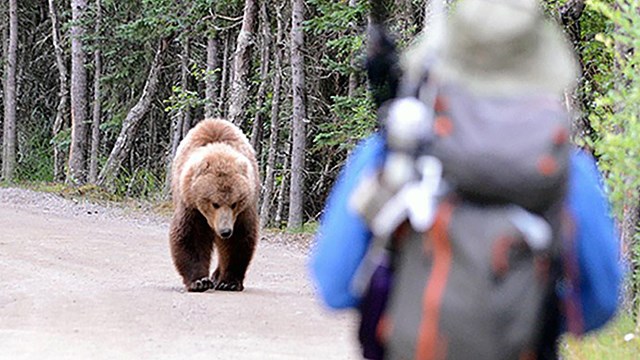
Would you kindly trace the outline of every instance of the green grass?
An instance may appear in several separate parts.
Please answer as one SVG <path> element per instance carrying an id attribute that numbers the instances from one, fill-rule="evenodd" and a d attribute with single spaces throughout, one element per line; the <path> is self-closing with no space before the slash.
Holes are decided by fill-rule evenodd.
<path id="1" fill-rule="evenodd" d="M 77 199 L 81 198 L 100 203 L 101 202 L 122 202 L 127 199 L 123 196 L 117 195 L 108 191 L 105 189 L 95 185 L 90 184 L 79 186 L 74 186 L 63 183 L 50 182 L 25 182 L 14 185 L 35 191 L 53 193 L 57 194 L 65 198 Z"/>
<path id="2" fill-rule="evenodd" d="M 302 235 L 312 235 L 316 233 L 319 227 L 319 221 L 310 221 L 305 223 L 299 228 L 289 229 L 284 226 L 279 227 L 274 225 L 266 227 L 265 226 L 265 230 L 277 233 L 280 232 L 289 234 Z"/>
<path id="3" fill-rule="evenodd" d="M 15 187 L 39 192 L 56 194 L 66 199 L 87 200 L 94 203 L 101 204 L 117 204 L 122 207 L 135 209 L 140 208 L 145 208 L 160 216 L 170 216 L 173 212 L 173 206 L 170 200 L 157 198 L 147 199 L 143 197 L 136 198 L 114 193 L 104 188 L 90 184 L 79 186 L 73 186 L 65 183 L 57 182 L 33 182 L 23 181 L 11 183 L 0 181 L 0 187 Z"/>
<path id="4" fill-rule="evenodd" d="M 563 359 L 572 360 L 625 360 L 640 359 L 640 334 L 637 330 L 632 317 L 628 315 L 621 315 L 604 328 L 592 334 L 579 338 L 568 335 L 564 337 L 561 351 Z M 634 338 L 625 342 L 625 334 L 634 334 Z"/>
<path id="5" fill-rule="evenodd" d="M 313 222 L 307 222 L 303 224 L 301 228 L 289 229 L 286 230 L 287 233 L 294 234 L 315 234 L 319 226 L 319 223 L 315 221 L 311 221 Z"/>

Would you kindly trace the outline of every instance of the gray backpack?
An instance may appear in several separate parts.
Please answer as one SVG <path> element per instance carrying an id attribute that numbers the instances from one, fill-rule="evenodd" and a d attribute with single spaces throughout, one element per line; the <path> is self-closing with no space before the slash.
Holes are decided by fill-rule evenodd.
<path id="1" fill-rule="evenodd" d="M 526 359 L 541 355 L 545 350 L 545 332 L 549 330 L 549 313 L 555 305 L 555 283 L 559 276 L 558 263 L 562 231 L 562 204 L 567 184 L 569 151 L 567 115 L 561 105 L 544 96 L 506 99 L 479 98 L 453 87 L 440 89 L 436 104 L 435 139 L 428 152 L 442 161 L 444 179 L 453 189 L 441 199 L 433 225 L 427 232 L 419 233 L 406 224 L 397 231 L 394 239 L 393 278 L 386 310 L 378 325 L 377 333 L 384 348 L 384 359 Z"/>

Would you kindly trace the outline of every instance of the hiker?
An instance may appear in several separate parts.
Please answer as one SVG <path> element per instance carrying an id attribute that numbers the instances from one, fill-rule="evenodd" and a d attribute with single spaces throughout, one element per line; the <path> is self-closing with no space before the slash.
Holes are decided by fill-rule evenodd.
<path id="1" fill-rule="evenodd" d="M 483 111 L 485 102 L 499 110 L 503 103 L 515 103 L 515 109 L 527 109 L 529 99 L 551 99 L 554 117 L 564 90 L 569 89 L 576 77 L 576 67 L 572 52 L 556 26 L 544 20 L 538 4 L 532 0 L 509 1 L 491 0 L 461 0 L 446 23 L 436 47 L 428 41 L 409 52 L 404 64 L 404 89 L 415 89 L 415 94 L 400 94 L 419 99 L 429 109 L 439 107 L 432 93 L 444 92 L 450 96 L 449 106 L 474 104 L 473 110 Z M 617 308 L 621 274 L 619 265 L 617 239 L 602 185 L 602 180 L 592 157 L 576 148 L 567 153 L 566 174 L 566 190 L 552 195 L 561 198 L 561 204 L 566 213 L 562 236 L 552 232 L 561 239 L 560 274 L 556 274 L 551 287 L 553 291 L 541 314 L 543 324 L 535 349 L 528 349 L 538 358 L 557 358 L 556 340 L 564 331 L 579 335 L 600 328 L 612 318 Z M 322 299 L 331 309 L 362 308 L 364 293 L 354 290 L 354 281 L 375 239 L 371 220 L 354 206 L 354 195 L 368 176 L 383 174 L 393 148 L 389 142 L 389 130 L 382 130 L 361 142 L 351 154 L 328 199 L 311 257 L 310 268 Z M 464 189 L 467 174 L 477 169 L 458 168 L 446 161 L 450 154 L 440 150 L 444 171 L 443 180 L 462 198 L 473 198 L 474 188 Z M 540 190 L 532 187 L 530 197 L 522 196 L 515 202 L 529 214 L 547 214 L 554 204 L 535 203 Z M 384 348 L 371 332 L 364 335 L 361 328 L 360 339 L 364 348 L 364 358 L 382 358 L 385 349 L 367 349 L 371 342 Z M 396 104 L 403 116 L 410 117 L 425 110 L 401 99 Z M 474 119 L 482 116 L 463 109 L 450 109 L 451 116 L 468 116 Z M 483 194 L 481 188 L 477 201 L 493 196 L 488 202 L 512 199 L 505 194 L 505 199 L 500 199 L 500 194 Z M 527 113 L 510 112 L 513 123 L 527 117 Z M 436 49 L 435 61 L 426 67 L 423 59 Z M 551 162 L 541 168 L 552 171 L 562 164 Z M 441 355 L 446 352 L 443 340 L 434 351 Z M 392 105 L 383 112 L 389 118 L 395 111 Z M 434 189 L 425 201 L 439 198 Z M 530 108 L 532 113 L 541 114 L 540 107 Z M 438 140 L 430 151 L 438 153 Z M 438 219 L 427 219 L 431 227 Z M 376 191 L 374 195 L 381 197 L 384 191 Z M 468 183 L 478 186 L 477 178 Z M 394 119 L 387 119 L 387 124 L 392 126 Z M 479 301 L 485 299 L 463 299 L 467 301 Z M 393 358 L 396 353 L 387 354 L 387 358 Z M 560 210 L 551 217 L 559 218 Z M 496 169 L 506 173 L 510 169 Z M 378 323 L 377 330 L 385 328 Z"/>

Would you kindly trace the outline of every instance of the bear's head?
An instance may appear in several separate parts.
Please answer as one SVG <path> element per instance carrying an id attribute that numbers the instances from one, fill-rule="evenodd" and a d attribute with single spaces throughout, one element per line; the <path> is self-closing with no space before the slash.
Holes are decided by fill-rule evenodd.
<path id="1" fill-rule="evenodd" d="M 183 191 L 187 192 L 185 200 L 197 208 L 206 219 L 209 225 L 219 237 L 226 239 L 232 236 L 235 222 L 239 214 L 255 204 L 255 190 L 253 168 L 249 160 L 230 146 L 223 144 L 210 144 L 196 151 L 191 158 L 187 167 L 186 175 L 183 179 Z"/>

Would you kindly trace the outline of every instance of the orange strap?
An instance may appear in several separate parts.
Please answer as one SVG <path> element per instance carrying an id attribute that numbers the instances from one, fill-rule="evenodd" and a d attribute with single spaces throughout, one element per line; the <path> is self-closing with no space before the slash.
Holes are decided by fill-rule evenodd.
<path id="1" fill-rule="evenodd" d="M 430 233 L 432 242 L 433 262 L 433 267 L 431 275 L 425 288 L 423 299 L 423 316 L 418 334 L 416 348 L 416 360 L 434 360 L 440 358 L 444 358 L 446 347 L 439 334 L 439 318 L 442 299 L 444 294 L 451 264 L 452 256 L 451 245 L 448 236 L 448 227 L 454 207 L 451 203 L 445 201 L 439 206 L 433 228 Z M 428 234 L 425 239 L 425 243 L 429 240 Z"/>

